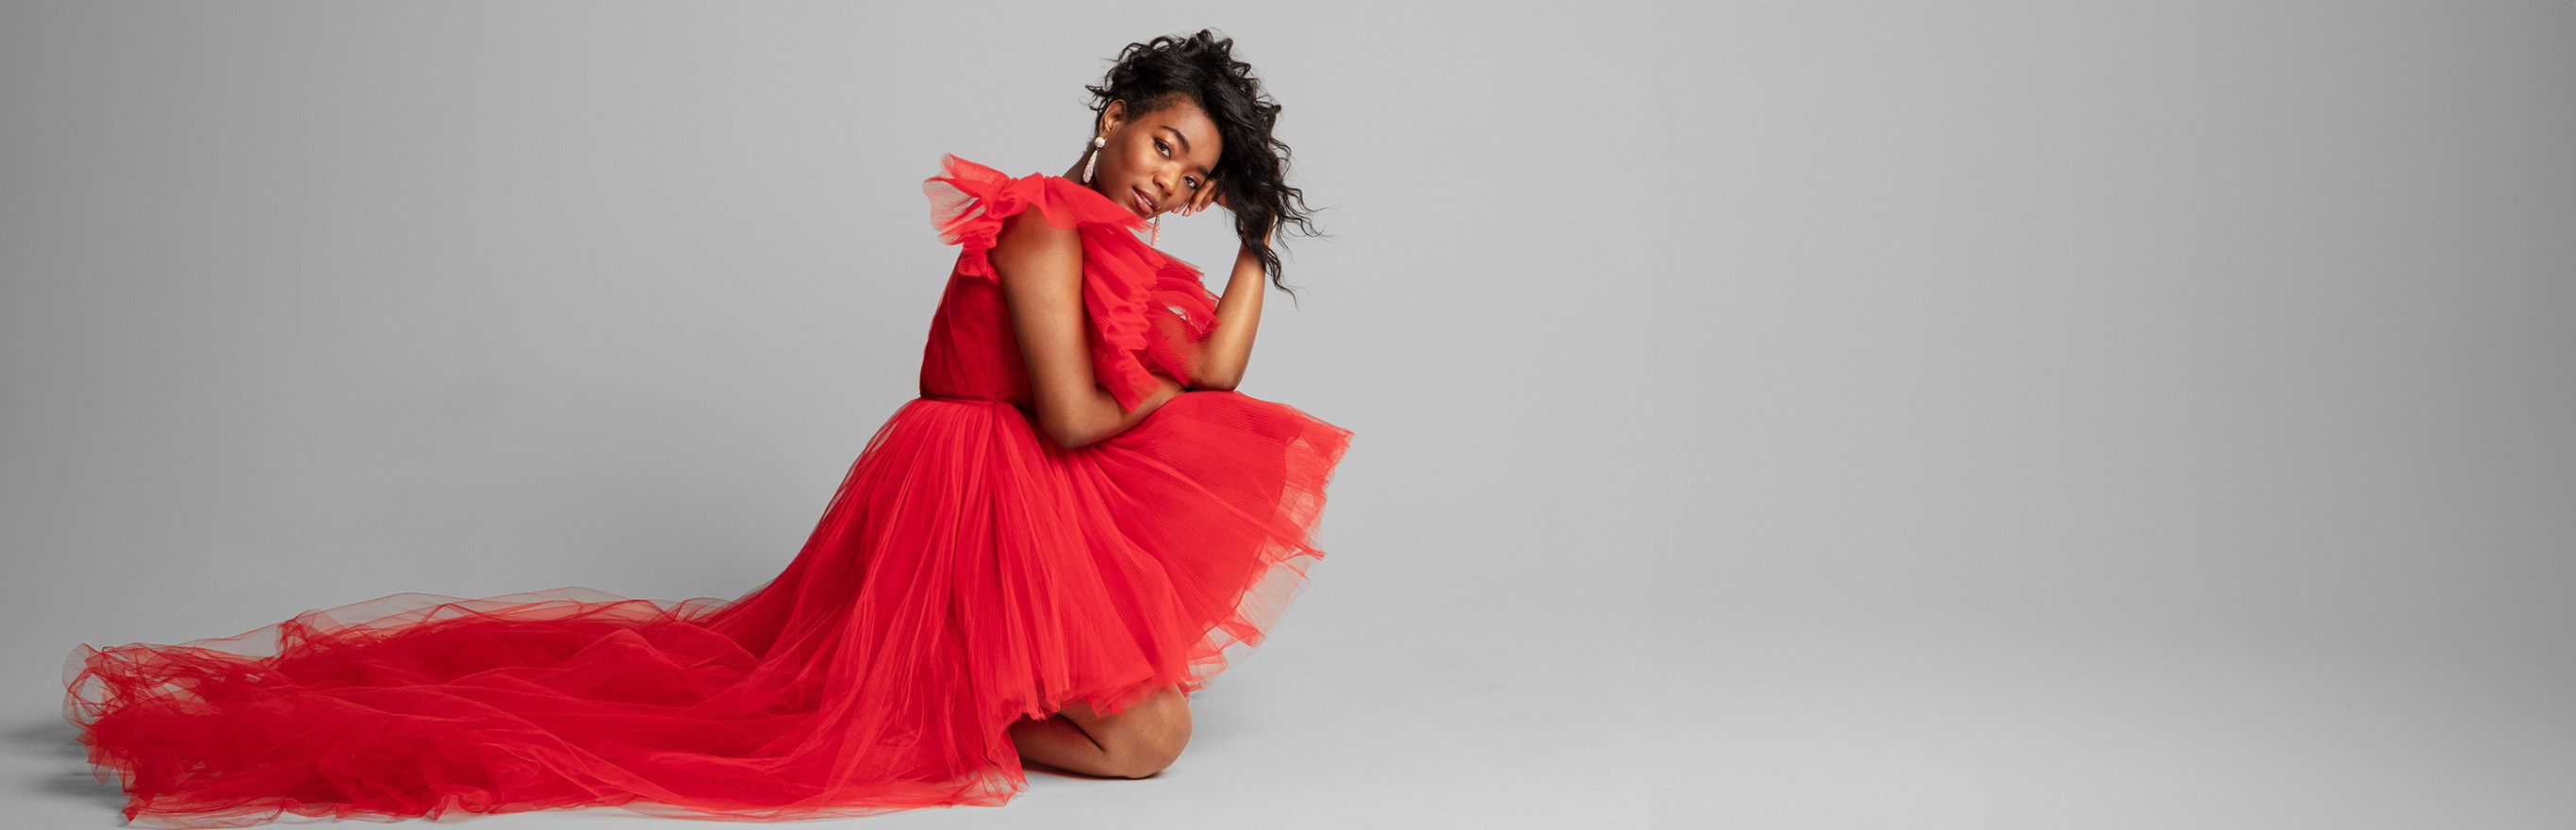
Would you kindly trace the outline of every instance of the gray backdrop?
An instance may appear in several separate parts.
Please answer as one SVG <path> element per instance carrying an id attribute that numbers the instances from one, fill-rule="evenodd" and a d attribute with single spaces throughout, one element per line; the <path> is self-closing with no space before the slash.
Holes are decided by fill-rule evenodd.
<path id="1" fill-rule="evenodd" d="M 2170 827 L 2562 827 L 2576 821 L 2576 610 L 2576 327 L 2576 8 L 2567 3 L 2109 5 L 1909 3 L 1414 9 L 1385 4 L 761 5 L 8 4 L 0 26 L 0 614 L 0 793 L 18 826 L 113 827 L 115 796 L 87 778 L 56 716 L 61 658 L 75 644 L 194 640 L 403 590 L 476 597 L 573 584 L 658 599 L 742 594 L 786 563 L 870 431 L 906 398 L 946 263 L 916 186 L 948 151 L 1010 172 L 1061 172 L 1088 134 L 1081 87 L 1129 40 L 1212 25 L 1233 35 L 1288 108 L 1282 130 L 1334 237 L 1294 248 L 1300 303 L 1274 298 L 1247 392 L 1296 404 L 1360 434 L 1335 488 L 1314 584 L 1269 645 L 1202 695 L 1191 754 L 1158 780 L 1114 784 L 1042 776 L 1010 807 L 881 816 L 851 826 Z M 1232 250 L 1216 217 L 1168 221 L 1166 248 L 1212 265 Z M 492 828 L 634 823 L 594 811 L 479 820 Z"/>

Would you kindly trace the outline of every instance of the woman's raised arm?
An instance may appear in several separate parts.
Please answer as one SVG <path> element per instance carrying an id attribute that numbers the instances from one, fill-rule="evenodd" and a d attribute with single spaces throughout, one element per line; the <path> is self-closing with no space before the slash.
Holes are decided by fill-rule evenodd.
<path id="1" fill-rule="evenodd" d="M 1192 388 L 1215 390 L 1234 390 L 1243 378 L 1257 333 L 1262 312 L 1262 302 L 1267 288 L 1264 264 L 1248 247 L 1240 248 L 1226 287 L 1217 307 L 1217 324 L 1204 342 L 1198 362 L 1190 377 Z"/>
<path id="2" fill-rule="evenodd" d="M 1082 293 L 1082 252 L 1078 229 L 1051 227 L 1037 210 L 1028 210 L 1007 219 L 987 257 L 997 272 L 1031 381 L 1037 427 L 1055 445 L 1071 450 L 1124 432 L 1178 393 L 1179 385 L 1168 378 L 1132 411 L 1122 408 L 1113 395 L 1099 385 L 1093 373 Z"/>

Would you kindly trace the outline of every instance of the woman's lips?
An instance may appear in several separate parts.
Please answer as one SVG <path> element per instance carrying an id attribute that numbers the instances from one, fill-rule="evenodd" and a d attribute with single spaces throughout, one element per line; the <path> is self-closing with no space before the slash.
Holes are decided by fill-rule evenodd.
<path id="1" fill-rule="evenodd" d="M 1154 199 L 1148 195 L 1140 188 L 1131 188 L 1137 198 L 1137 204 L 1149 215 L 1155 212 L 1158 206 Z"/>

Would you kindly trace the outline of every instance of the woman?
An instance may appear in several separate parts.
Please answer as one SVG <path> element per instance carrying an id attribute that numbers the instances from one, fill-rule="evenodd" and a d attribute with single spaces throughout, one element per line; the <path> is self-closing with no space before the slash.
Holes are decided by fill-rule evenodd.
<path id="1" fill-rule="evenodd" d="M 124 778 L 130 819 L 166 826 L 234 825 L 288 813 L 375 818 L 605 805 L 664 815 L 778 819 L 860 814 L 935 804 L 998 804 L 1024 785 L 1023 762 L 1101 777 L 1146 777 L 1170 764 L 1190 737 L 1186 696 L 1223 668 L 1228 647 L 1255 643 L 1301 579 L 1326 482 L 1349 434 L 1289 408 L 1236 394 L 1258 326 L 1265 280 L 1279 279 L 1269 231 L 1282 223 L 1308 230 L 1301 192 L 1283 182 L 1287 148 L 1270 134 L 1278 110 L 1225 40 L 1206 33 L 1129 45 L 1100 87 L 1088 147 L 1063 177 L 1010 177 L 953 157 L 926 186 L 942 236 L 963 248 L 931 327 L 918 399 L 899 410 L 868 444 L 799 556 L 769 584 L 732 602 L 653 603 L 570 589 L 476 600 L 403 595 L 300 617 L 235 639 L 75 652 L 67 710 L 100 768 Z M 1242 243 L 1221 302 L 1207 293 L 1194 269 L 1151 248 L 1160 216 L 1227 207 Z"/>

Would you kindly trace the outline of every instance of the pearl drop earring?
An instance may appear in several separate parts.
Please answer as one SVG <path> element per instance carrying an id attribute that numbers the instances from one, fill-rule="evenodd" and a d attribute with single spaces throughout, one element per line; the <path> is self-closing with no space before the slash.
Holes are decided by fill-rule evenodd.
<path id="1" fill-rule="evenodd" d="M 1082 183 L 1087 184 L 1092 181 L 1097 165 L 1099 150 L 1105 146 L 1105 137 L 1096 136 L 1091 143 L 1091 150 L 1086 153 L 1087 158 L 1082 177 Z"/>

